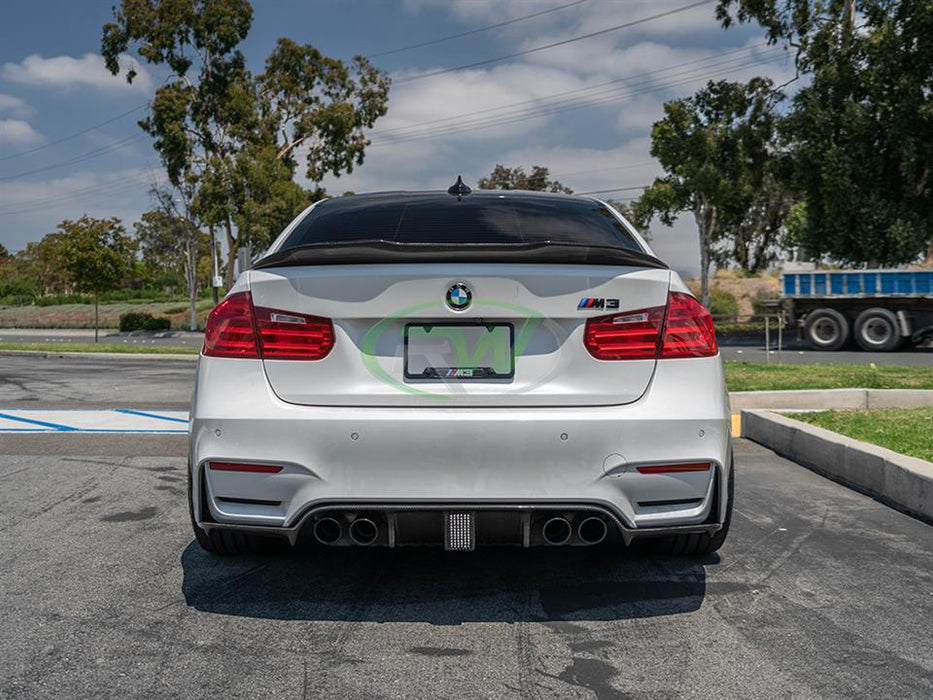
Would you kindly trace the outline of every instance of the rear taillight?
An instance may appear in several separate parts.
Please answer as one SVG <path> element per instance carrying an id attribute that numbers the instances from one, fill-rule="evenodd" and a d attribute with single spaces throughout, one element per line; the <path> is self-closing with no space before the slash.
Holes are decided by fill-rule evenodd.
<path id="1" fill-rule="evenodd" d="M 218 357 L 259 358 L 253 319 L 250 294 L 246 291 L 231 295 L 222 301 L 209 315 L 205 331 L 203 355 Z"/>
<path id="2" fill-rule="evenodd" d="M 664 337 L 660 358 L 703 357 L 717 355 L 718 348 L 712 319 L 707 309 L 691 295 L 672 291 L 669 296 Z"/>
<path id="3" fill-rule="evenodd" d="M 264 359 L 297 360 L 320 360 L 327 356 L 334 345 L 334 331 L 332 322 L 328 319 L 296 313 L 282 311 L 255 306 L 254 312 Z"/>
<path id="4" fill-rule="evenodd" d="M 334 330 L 331 320 L 299 313 L 252 306 L 250 292 L 240 292 L 231 295 L 217 306 L 210 314 L 206 326 L 203 352 L 206 356 L 286 360 L 320 360 L 327 356 L 334 345 Z"/>
<path id="5" fill-rule="evenodd" d="M 586 324 L 584 342 L 587 349 L 593 357 L 602 360 L 620 360 L 655 359 L 657 355 L 657 347 L 663 320 L 665 307 L 654 308 L 589 319 Z"/>
<path id="6" fill-rule="evenodd" d="M 598 360 L 626 360 L 715 356 L 718 351 L 712 320 L 707 310 L 691 295 L 678 292 L 670 292 L 667 306 L 657 307 L 587 319 L 584 335 L 584 344 L 591 355 Z"/>

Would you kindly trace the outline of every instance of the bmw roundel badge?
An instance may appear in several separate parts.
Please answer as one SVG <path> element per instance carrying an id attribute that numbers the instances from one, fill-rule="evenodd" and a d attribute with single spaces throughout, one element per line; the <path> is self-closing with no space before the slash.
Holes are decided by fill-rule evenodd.
<path id="1" fill-rule="evenodd" d="M 449 287 L 446 296 L 446 302 L 451 309 L 457 311 L 462 311 L 468 308 L 472 299 L 472 293 L 467 285 L 458 281 Z"/>

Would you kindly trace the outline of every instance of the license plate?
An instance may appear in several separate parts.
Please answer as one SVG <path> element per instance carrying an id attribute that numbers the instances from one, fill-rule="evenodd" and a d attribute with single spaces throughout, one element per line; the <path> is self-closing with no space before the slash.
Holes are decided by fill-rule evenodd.
<path id="1" fill-rule="evenodd" d="M 507 323 L 475 324 L 451 323 L 409 324 L 405 326 L 405 358 L 404 373 L 406 379 L 436 379 L 466 381 L 471 380 L 512 378 L 514 374 L 514 327 Z"/>

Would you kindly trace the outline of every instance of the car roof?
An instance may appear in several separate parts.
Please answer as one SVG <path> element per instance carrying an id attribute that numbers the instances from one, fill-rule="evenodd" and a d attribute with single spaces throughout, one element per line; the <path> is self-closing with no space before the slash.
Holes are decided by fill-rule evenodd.
<path id="1" fill-rule="evenodd" d="M 387 201 L 402 203 L 417 203 L 422 204 L 429 203 L 433 200 L 446 203 L 457 197 L 444 191 L 429 190 L 419 191 L 398 190 L 346 195 L 332 199 L 339 200 L 352 200 L 356 203 L 365 203 L 369 201 L 376 203 L 383 203 Z M 563 200 L 580 201 L 594 198 L 559 193 L 523 190 L 487 190 L 473 189 L 471 193 L 463 196 L 463 200 L 474 199 L 506 199 L 514 202 L 519 201 Z"/>

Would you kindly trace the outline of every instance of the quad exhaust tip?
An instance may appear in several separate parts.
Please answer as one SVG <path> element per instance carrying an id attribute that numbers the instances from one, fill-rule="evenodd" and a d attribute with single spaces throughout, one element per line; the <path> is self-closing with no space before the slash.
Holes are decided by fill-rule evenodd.
<path id="1" fill-rule="evenodd" d="M 349 534 L 352 541 L 358 545 L 368 545 L 372 544 L 376 541 L 378 534 L 378 528 L 374 522 L 367 518 L 357 518 L 349 525 Z"/>
<path id="2" fill-rule="evenodd" d="M 542 536 L 545 542 L 550 545 L 562 545 L 568 542 L 572 534 L 572 528 L 568 520 L 562 517 L 554 517 L 546 521 L 542 529 Z"/>
<path id="3" fill-rule="evenodd" d="M 588 517 L 579 522 L 577 533 L 580 540 L 587 545 L 594 545 L 603 541 L 606 537 L 608 533 L 608 528 L 604 519 L 597 517 Z"/>
<path id="4" fill-rule="evenodd" d="M 334 544 L 341 538 L 343 529 L 339 521 L 330 517 L 324 517 L 315 522 L 313 528 L 313 534 L 316 540 L 323 544 Z"/>

